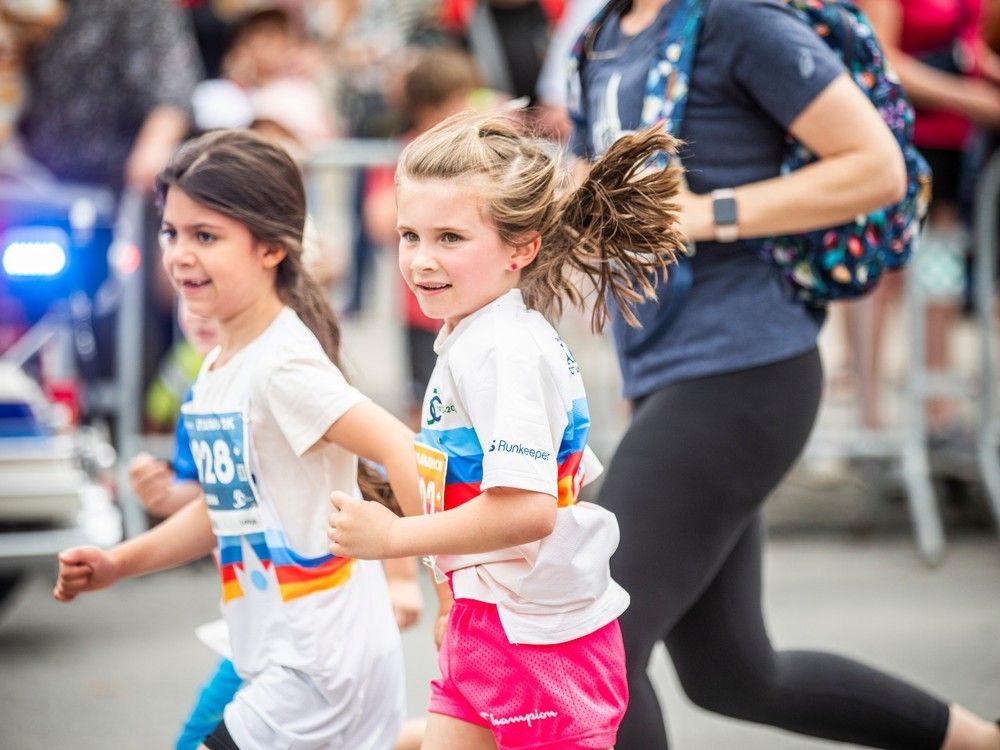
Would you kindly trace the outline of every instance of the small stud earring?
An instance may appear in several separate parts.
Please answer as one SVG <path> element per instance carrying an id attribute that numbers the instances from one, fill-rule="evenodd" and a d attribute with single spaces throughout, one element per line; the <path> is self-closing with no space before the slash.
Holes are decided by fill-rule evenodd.
<path id="1" fill-rule="evenodd" d="M 510 268 L 511 271 L 515 271 L 519 269 L 518 268 L 517 264 L 512 264 Z"/>

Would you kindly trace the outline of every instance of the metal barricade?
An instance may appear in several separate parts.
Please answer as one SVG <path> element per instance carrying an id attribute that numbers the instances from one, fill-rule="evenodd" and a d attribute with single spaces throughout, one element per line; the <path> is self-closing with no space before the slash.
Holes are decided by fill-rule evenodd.
<path id="1" fill-rule="evenodd" d="M 995 301 L 997 266 L 997 255 L 1000 250 L 1000 237 L 998 233 L 998 207 L 1000 203 L 1000 150 L 998 150 L 981 173 L 975 208 L 976 271 L 976 284 L 975 295 L 980 335 L 981 398 L 977 444 L 977 459 L 995 522 L 1000 528 L 1000 416 L 996 414 L 997 332 Z"/>
<path id="2" fill-rule="evenodd" d="M 901 428 L 817 429 L 808 449 L 809 457 L 882 458 L 896 462 L 900 470 L 915 538 L 920 554 L 929 565 L 938 565 L 943 558 L 946 547 L 945 534 L 932 478 L 932 467 L 928 446 L 927 399 L 940 395 L 965 396 L 975 391 L 980 395 L 978 432 L 974 459 L 984 483 L 993 515 L 1000 526 L 1000 416 L 996 415 L 997 329 L 995 301 L 998 245 L 997 223 L 1000 198 L 1000 156 L 998 152 L 981 174 L 976 196 L 975 227 L 975 294 L 978 335 L 981 343 L 979 366 L 973 385 L 960 383 L 955 373 L 933 373 L 926 366 L 926 294 L 911 267 L 905 274 L 904 320 L 908 362 L 902 396 Z M 867 361 L 865 346 L 872 346 L 871 332 L 862 325 L 852 335 L 852 343 L 860 361 Z M 862 315 L 872 313 L 865 299 L 857 304 Z"/>
<path id="3" fill-rule="evenodd" d="M 116 346 L 114 410 L 118 457 L 116 480 L 126 536 L 135 536 L 148 528 L 146 514 L 137 497 L 132 493 L 128 479 L 128 464 L 144 444 L 141 433 L 142 395 L 142 376 L 141 355 L 144 343 L 143 327 L 145 295 L 142 264 L 152 262 L 150 248 L 144 248 L 146 197 L 133 189 L 126 189 L 119 204 L 112 244 L 109 254 L 111 272 L 117 285 L 118 301 L 115 330 Z"/>

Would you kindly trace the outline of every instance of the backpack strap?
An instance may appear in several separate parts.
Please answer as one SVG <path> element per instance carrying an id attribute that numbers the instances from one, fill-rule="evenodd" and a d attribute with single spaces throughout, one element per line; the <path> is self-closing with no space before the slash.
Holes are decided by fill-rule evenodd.
<path id="1" fill-rule="evenodd" d="M 673 0 L 676 7 L 662 37 L 657 61 L 648 71 L 640 123 L 643 128 L 662 120 L 666 131 L 675 136 L 679 135 L 686 106 L 698 39 L 704 14 L 705 0 Z"/>
<path id="2" fill-rule="evenodd" d="M 647 74 L 639 125 L 644 128 L 661 121 L 668 133 L 677 136 L 680 132 L 686 105 L 698 38 L 704 14 L 705 0 L 671 0 L 675 7 L 661 39 L 658 54 Z M 668 285 L 669 293 L 660 303 L 658 314 L 640 331 L 636 332 L 624 349 L 626 356 L 635 357 L 654 347 L 672 325 L 686 303 L 693 283 L 693 272 L 688 256 L 681 256 L 670 272 Z M 568 108 L 574 127 L 587 128 L 587 121 L 583 109 L 582 72 L 600 29 L 612 13 L 621 12 L 629 6 L 630 0 L 611 0 L 595 17 L 578 39 L 570 58 L 568 89 Z M 665 157 L 658 166 L 667 167 Z"/>

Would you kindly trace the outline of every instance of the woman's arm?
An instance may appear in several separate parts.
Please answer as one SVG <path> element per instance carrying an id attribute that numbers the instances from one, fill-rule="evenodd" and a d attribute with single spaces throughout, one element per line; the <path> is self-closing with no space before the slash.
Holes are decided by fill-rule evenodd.
<path id="1" fill-rule="evenodd" d="M 840 74 L 814 99 L 791 124 L 790 133 L 819 157 L 818 161 L 788 175 L 735 187 L 739 232 L 742 238 L 798 233 L 843 223 L 859 214 L 898 201 L 905 193 L 906 175 L 902 155 L 893 135 L 873 106 L 847 74 Z M 691 240 L 704 241 L 714 239 L 711 196 L 685 192 L 677 198 L 682 207 L 681 228 Z"/>
<path id="2" fill-rule="evenodd" d="M 106 588 L 121 579 L 137 576 L 177 566 L 204 556 L 213 550 L 216 542 L 205 503 L 199 499 L 192 501 L 156 527 L 107 551 L 92 547 L 79 547 L 66 550 L 59 555 L 59 579 L 52 595 L 60 601 L 71 601 L 77 594 Z"/>
<path id="3" fill-rule="evenodd" d="M 382 506 L 357 500 L 342 493 L 333 493 L 332 500 L 336 509 L 331 516 L 328 534 L 333 554 L 366 559 L 374 559 L 422 555 L 461 554 L 477 554 L 533 542 L 548 536 L 555 526 L 557 506 L 553 495 L 511 488 L 490 488 L 462 505 L 443 513 L 399 518 Z"/>

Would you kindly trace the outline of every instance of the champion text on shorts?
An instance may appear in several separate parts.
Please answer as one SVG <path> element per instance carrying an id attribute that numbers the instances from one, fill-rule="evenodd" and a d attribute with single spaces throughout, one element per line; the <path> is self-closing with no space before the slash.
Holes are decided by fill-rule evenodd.
<path id="1" fill-rule="evenodd" d="M 480 716 L 485 719 L 491 722 L 492 726 L 504 726 L 519 723 L 526 723 L 530 728 L 533 721 L 538 721 L 557 717 L 558 713 L 554 711 L 534 711 L 525 714 L 506 717 L 496 717 L 491 713 L 485 712 L 481 712 Z"/>

